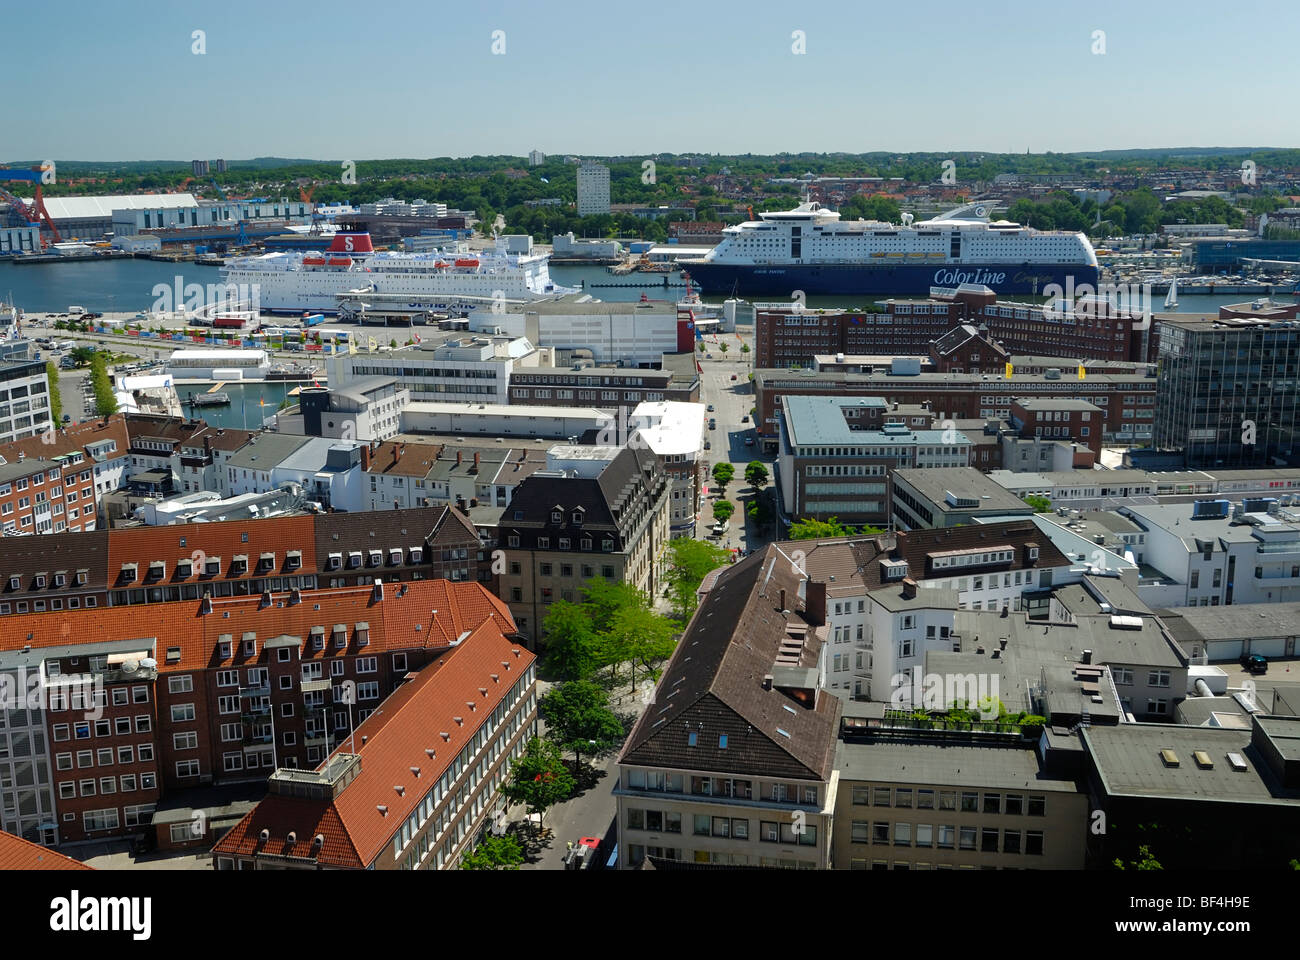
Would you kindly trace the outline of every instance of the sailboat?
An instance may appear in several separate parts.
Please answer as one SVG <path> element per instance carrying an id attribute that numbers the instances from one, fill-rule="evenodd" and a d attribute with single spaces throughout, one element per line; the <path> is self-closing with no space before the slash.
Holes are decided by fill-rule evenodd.
<path id="1" fill-rule="evenodd" d="M 1175 308 L 1178 306 L 1177 291 L 1177 277 L 1172 279 L 1164 304 L 1164 308 Z"/>

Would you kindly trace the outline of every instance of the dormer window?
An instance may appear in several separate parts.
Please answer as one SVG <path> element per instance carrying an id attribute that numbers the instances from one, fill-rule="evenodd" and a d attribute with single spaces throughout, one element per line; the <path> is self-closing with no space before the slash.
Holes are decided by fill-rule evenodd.
<path id="1" fill-rule="evenodd" d="M 275 552 L 265 552 L 260 554 L 258 567 L 260 571 L 269 571 L 275 568 Z"/>
<path id="2" fill-rule="evenodd" d="M 369 556 L 368 565 L 374 567 L 382 564 L 382 553 L 379 549 L 369 550 Z"/>
<path id="3" fill-rule="evenodd" d="M 130 583 L 136 581 L 138 566 L 134 563 L 124 563 L 121 568 L 120 575 L 120 581 Z"/>
<path id="4" fill-rule="evenodd" d="M 423 553 L 423 547 L 412 547 L 409 551 L 409 564 L 417 564 L 422 563 Z"/>
<path id="5" fill-rule="evenodd" d="M 314 626 L 310 629 L 311 649 L 318 652 L 323 650 L 325 645 L 324 630 L 322 626 Z"/>
<path id="6" fill-rule="evenodd" d="M 556 524 L 563 522 L 563 512 L 559 509 L 554 509 L 551 514 L 551 522 Z"/>
<path id="7" fill-rule="evenodd" d="M 243 636 L 243 653 L 245 657 L 255 657 L 257 654 L 257 643 L 255 634 L 248 633 Z"/>
<path id="8" fill-rule="evenodd" d="M 180 578 L 187 578 L 191 576 L 193 571 L 193 565 L 191 560 L 181 560 L 177 562 L 176 576 Z"/>
<path id="9" fill-rule="evenodd" d="M 584 511 L 577 509 L 571 514 L 571 521 L 573 525 L 578 526 L 582 525 L 584 518 Z"/>
<path id="10" fill-rule="evenodd" d="M 247 555 L 236 555 L 232 560 L 231 573 L 235 575 L 242 575 L 247 573 L 248 569 L 248 560 Z"/>
<path id="11" fill-rule="evenodd" d="M 327 568 L 332 570 L 339 569 L 342 565 L 342 554 L 336 552 L 328 554 L 327 563 Z"/>
<path id="12" fill-rule="evenodd" d="M 54 582 L 55 587 L 61 588 L 66 585 L 66 575 L 62 573 L 55 573 Z"/>
<path id="13" fill-rule="evenodd" d="M 344 649 L 347 645 L 347 632 L 345 624 L 335 624 L 333 630 L 333 641 L 336 649 Z"/>
<path id="14" fill-rule="evenodd" d="M 211 557 L 206 559 L 204 567 L 205 576 L 216 576 L 220 574 L 222 561 L 221 557 Z"/>
<path id="15" fill-rule="evenodd" d="M 402 564 L 403 552 L 400 548 L 389 548 L 389 565 L 396 566 Z"/>
<path id="16" fill-rule="evenodd" d="M 368 622 L 359 622 L 355 625 L 356 633 L 356 638 L 358 646 L 364 646 L 368 645 L 369 639 L 369 626 Z"/>
<path id="17" fill-rule="evenodd" d="M 164 561 L 157 560 L 150 563 L 148 572 L 148 576 L 150 580 L 162 579 L 165 575 L 166 565 Z"/>
<path id="18" fill-rule="evenodd" d="M 44 588 L 46 585 L 46 578 L 45 574 L 36 574 L 34 580 L 34 584 L 36 588 Z"/>
<path id="19" fill-rule="evenodd" d="M 85 585 L 88 581 L 88 572 L 84 571 L 78 571 L 76 575 L 76 581 L 78 585 Z"/>
<path id="20" fill-rule="evenodd" d="M 357 568 L 361 566 L 362 562 L 362 555 L 361 551 L 350 551 L 348 555 L 348 568 Z"/>
<path id="21" fill-rule="evenodd" d="M 21 582 L 19 576 L 11 576 L 8 581 L 8 588 L 11 590 L 19 590 Z"/>
<path id="22" fill-rule="evenodd" d="M 233 654 L 233 639 L 226 635 L 226 639 L 220 640 L 218 644 L 218 652 L 220 660 L 227 660 L 232 658 Z"/>
<path id="23" fill-rule="evenodd" d="M 295 550 L 291 550 L 286 553 L 286 568 L 289 570 L 296 570 L 301 568 L 302 560 L 301 551 Z"/>

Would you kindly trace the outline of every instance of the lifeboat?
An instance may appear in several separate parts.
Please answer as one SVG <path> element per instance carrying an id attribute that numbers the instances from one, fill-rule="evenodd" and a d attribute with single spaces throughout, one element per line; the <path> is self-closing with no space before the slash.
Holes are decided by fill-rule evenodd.
<path id="1" fill-rule="evenodd" d="M 321 266 L 326 264 L 326 259 L 323 257 L 304 257 L 302 262 L 304 266 Z"/>
<path id="2" fill-rule="evenodd" d="M 352 259 L 349 257 L 332 257 L 328 259 L 328 264 L 331 266 L 339 266 L 346 267 L 352 265 Z"/>
<path id="3" fill-rule="evenodd" d="M 479 266 L 479 261 L 476 259 L 463 258 L 455 260 L 455 267 L 475 267 Z"/>

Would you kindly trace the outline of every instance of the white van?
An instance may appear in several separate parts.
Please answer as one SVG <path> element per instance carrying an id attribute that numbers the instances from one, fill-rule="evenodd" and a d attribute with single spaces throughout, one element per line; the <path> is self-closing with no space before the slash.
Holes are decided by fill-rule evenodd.
<path id="1" fill-rule="evenodd" d="M 82 315 L 87 312 L 85 306 L 69 305 L 67 312 L 70 315 Z"/>

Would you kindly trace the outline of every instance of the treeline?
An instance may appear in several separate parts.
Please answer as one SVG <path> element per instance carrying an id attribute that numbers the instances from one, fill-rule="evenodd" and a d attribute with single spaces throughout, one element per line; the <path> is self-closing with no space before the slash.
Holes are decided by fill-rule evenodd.
<path id="1" fill-rule="evenodd" d="M 1066 191 L 1056 191 L 1041 200 L 1019 199 L 1009 206 L 1007 218 L 1038 229 L 1084 231 L 1095 237 L 1158 233 L 1161 225 L 1180 223 L 1224 223 L 1233 228 L 1244 227 L 1246 214 L 1271 212 L 1286 204 L 1285 198 L 1273 193 L 1250 198 L 1244 210 L 1218 196 L 1173 199 L 1164 202 L 1147 187 L 1114 195 L 1101 206 L 1091 197 L 1079 197 Z"/>

